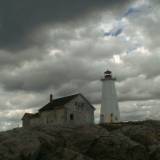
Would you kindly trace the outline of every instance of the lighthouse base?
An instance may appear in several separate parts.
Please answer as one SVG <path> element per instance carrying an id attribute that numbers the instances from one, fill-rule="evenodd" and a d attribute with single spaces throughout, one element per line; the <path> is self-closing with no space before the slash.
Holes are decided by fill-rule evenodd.
<path id="1" fill-rule="evenodd" d="M 106 116 L 103 114 L 100 115 L 100 123 L 118 123 L 119 121 L 118 117 L 115 117 L 112 112 L 110 115 Z"/>

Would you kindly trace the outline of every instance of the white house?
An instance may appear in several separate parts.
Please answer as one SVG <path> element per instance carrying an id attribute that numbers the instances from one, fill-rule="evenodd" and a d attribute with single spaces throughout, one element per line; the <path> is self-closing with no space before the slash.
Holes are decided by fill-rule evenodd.
<path id="1" fill-rule="evenodd" d="M 52 99 L 52 95 L 50 95 L 50 102 L 40 109 L 39 109 L 38 113 L 33 114 L 29 113 L 25 113 L 22 119 L 23 125 L 23 127 L 27 127 L 31 126 L 42 125 L 52 124 L 65 125 L 69 124 L 70 125 L 80 125 L 93 124 L 94 122 L 94 111 L 95 109 L 91 104 L 83 95 L 79 93 L 80 94 L 71 95 L 69 96 L 56 99 Z"/>

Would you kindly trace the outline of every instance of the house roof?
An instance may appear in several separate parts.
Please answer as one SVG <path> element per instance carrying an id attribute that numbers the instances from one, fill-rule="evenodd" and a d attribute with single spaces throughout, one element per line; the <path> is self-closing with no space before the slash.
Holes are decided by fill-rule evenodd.
<path id="1" fill-rule="evenodd" d="M 80 95 L 81 96 L 85 99 L 85 102 L 86 100 L 88 104 L 94 109 L 94 108 L 89 102 L 82 94 L 78 93 L 79 94 L 76 94 L 60 98 L 56 99 L 53 100 L 40 109 L 39 108 L 39 112 L 43 112 L 44 111 L 56 109 L 62 107 L 64 107 L 65 104 L 69 102 L 73 99 Z"/>
<path id="2" fill-rule="evenodd" d="M 30 113 L 25 113 L 23 117 L 22 116 L 22 120 L 25 119 L 29 119 L 38 118 L 39 117 L 39 113 L 34 113 L 36 114 Z"/>

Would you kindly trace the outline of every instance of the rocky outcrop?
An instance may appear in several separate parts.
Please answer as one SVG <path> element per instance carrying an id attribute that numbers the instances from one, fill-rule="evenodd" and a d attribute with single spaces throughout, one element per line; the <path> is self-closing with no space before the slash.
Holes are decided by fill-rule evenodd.
<path id="1" fill-rule="evenodd" d="M 160 160 L 160 122 L 156 121 L 144 121 L 146 122 L 127 123 L 111 124 L 107 124 L 88 126 L 74 127 L 51 126 L 39 126 L 32 128 L 20 128 L 14 129 L 10 131 L 0 133 L 0 160 L 65 160 Z"/>

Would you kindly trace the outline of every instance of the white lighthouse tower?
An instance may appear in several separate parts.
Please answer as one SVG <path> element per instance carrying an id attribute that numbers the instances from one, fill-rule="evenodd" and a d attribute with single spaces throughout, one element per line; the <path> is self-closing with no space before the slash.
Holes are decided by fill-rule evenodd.
<path id="1" fill-rule="evenodd" d="M 104 77 L 105 78 L 101 79 L 102 83 L 102 99 L 101 106 L 100 119 L 100 123 L 106 123 L 119 122 L 120 120 L 120 114 L 118 104 L 117 96 L 115 87 L 115 83 L 114 83 L 116 79 L 112 77 L 112 72 L 108 70 L 104 73 Z"/>

